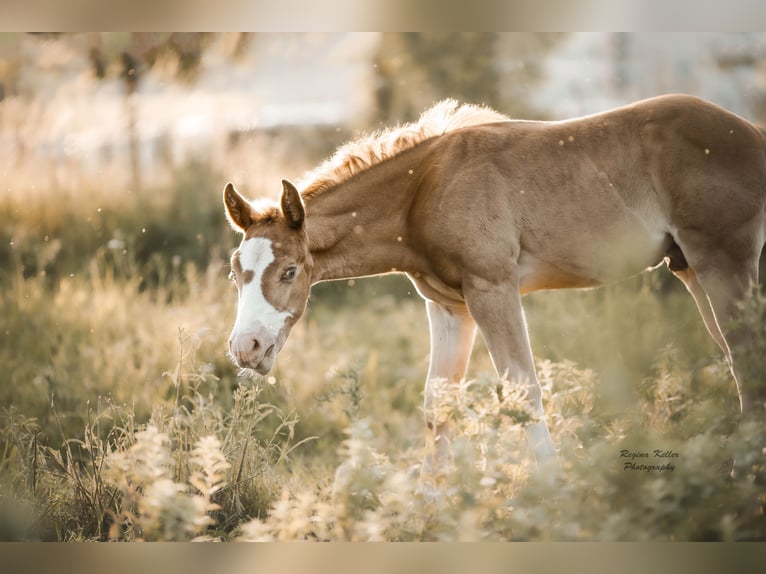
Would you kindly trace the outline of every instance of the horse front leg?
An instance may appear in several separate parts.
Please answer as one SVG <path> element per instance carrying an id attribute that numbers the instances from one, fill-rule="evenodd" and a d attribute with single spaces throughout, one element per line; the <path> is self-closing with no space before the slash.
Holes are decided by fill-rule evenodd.
<path id="1" fill-rule="evenodd" d="M 499 375 L 507 377 L 511 384 L 522 385 L 526 387 L 526 399 L 536 420 L 526 426 L 525 430 L 529 444 L 539 464 L 555 461 L 556 454 L 548 427 L 545 421 L 542 400 L 542 390 L 536 374 L 521 301 L 521 296 L 516 282 L 509 281 L 498 284 L 474 277 L 464 285 L 464 296 L 470 312 L 476 322 L 489 350 L 495 368 Z"/>
<path id="2" fill-rule="evenodd" d="M 429 321 L 431 346 L 430 359 L 424 394 L 424 414 L 428 439 L 428 450 L 422 466 L 421 475 L 424 479 L 431 479 L 445 464 L 449 456 L 449 429 L 447 420 L 440 412 L 439 395 L 443 384 L 453 388 L 465 375 L 473 345 L 477 326 L 464 306 L 445 306 L 430 300 L 426 303 Z"/>

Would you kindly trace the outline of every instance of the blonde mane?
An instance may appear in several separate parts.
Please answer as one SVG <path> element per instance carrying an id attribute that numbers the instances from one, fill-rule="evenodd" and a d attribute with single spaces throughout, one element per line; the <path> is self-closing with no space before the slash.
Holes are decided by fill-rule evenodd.
<path id="1" fill-rule="evenodd" d="M 459 104 L 455 99 L 446 99 L 423 112 L 418 121 L 383 130 L 361 137 L 342 146 L 327 160 L 305 175 L 298 186 L 304 197 L 311 196 L 345 181 L 360 172 L 417 145 L 426 140 L 460 128 L 486 123 L 508 120 L 508 117 L 487 107 L 468 104 Z"/>

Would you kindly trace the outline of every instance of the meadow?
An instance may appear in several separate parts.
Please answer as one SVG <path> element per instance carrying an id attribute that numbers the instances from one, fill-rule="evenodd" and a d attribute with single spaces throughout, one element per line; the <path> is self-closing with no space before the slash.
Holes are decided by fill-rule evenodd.
<path id="1" fill-rule="evenodd" d="M 190 162 L 163 182 L 130 194 L 90 183 L 7 192 L 0 197 L 0 526 L 1 540 L 118 541 L 224 540 L 397 541 L 444 540 L 526 541 L 571 540 L 749 540 L 766 538 L 766 485 L 762 471 L 766 428 L 753 422 L 739 427 L 736 389 L 720 352 L 710 340 L 684 287 L 665 268 L 598 290 L 538 293 L 524 299 L 553 439 L 561 455 L 557 471 L 532 465 L 522 433 L 528 417 L 512 384 L 495 376 L 481 339 L 477 340 L 467 380 L 457 389 L 444 389 L 443 413 L 456 427 L 450 462 L 433 489 L 422 489 L 418 469 L 426 448 L 421 403 L 429 349 L 427 320 L 423 303 L 406 280 L 396 275 L 316 285 L 305 316 L 294 330 L 269 377 L 243 378 L 225 356 L 225 342 L 235 314 L 236 292 L 228 277 L 228 256 L 238 239 L 225 222 L 219 194 L 229 177 L 203 162 Z M 749 310 L 760 340 L 751 370 L 766 377 L 766 301 L 756 294 Z M 265 174 L 246 194 L 278 188 Z M 730 475 L 730 458 L 741 460 L 746 471 Z"/>

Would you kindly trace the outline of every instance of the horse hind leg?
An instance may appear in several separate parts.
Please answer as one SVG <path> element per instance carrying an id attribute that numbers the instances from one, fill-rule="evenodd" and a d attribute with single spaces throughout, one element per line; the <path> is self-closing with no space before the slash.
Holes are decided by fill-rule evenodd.
<path id="1" fill-rule="evenodd" d="M 755 414 L 762 415 L 766 406 L 766 386 L 759 380 L 758 365 L 754 365 L 754 355 L 752 347 L 755 342 L 752 331 L 747 322 L 743 307 L 754 286 L 758 284 L 758 264 L 762 243 L 758 234 L 746 234 L 746 228 L 739 230 L 739 242 L 712 242 L 701 246 L 690 241 L 680 243 L 681 249 L 689 263 L 689 269 L 674 271 L 686 284 L 696 301 L 708 329 L 715 340 L 724 351 L 736 383 L 743 417 L 748 417 Z"/>

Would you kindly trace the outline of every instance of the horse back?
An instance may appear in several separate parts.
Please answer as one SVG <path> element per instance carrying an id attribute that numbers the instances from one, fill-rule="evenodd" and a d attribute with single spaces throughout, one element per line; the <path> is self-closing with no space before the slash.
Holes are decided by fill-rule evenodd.
<path id="1" fill-rule="evenodd" d="M 538 270 L 530 290 L 555 286 L 582 286 L 615 280 L 660 262 L 679 227 L 726 233 L 766 210 L 766 149 L 763 131 L 749 122 L 713 104 L 691 96 L 671 95 L 646 100 L 602 113 L 564 121 L 545 122 L 512 120 L 464 128 L 446 135 L 429 145 L 422 170 L 427 173 L 413 206 L 422 239 L 438 238 L 438 250 L 446 254 L 462 254 L 462 265 L 472 268 L 487 260 L 487 253 L 503 253 Z"/>

